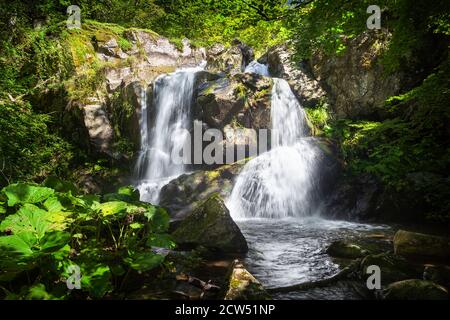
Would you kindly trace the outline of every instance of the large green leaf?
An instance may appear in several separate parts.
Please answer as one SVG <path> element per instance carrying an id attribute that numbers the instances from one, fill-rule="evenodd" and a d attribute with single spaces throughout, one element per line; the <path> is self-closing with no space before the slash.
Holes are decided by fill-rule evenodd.
<path id="1" fill-rule="evenodd" d="M 164 261 L 164 256 L 151 252 L 137 252 L 133 254 L 123 260 L 132 268 L 138 271 L 143 272 L 148 271 L 157 267 Z"/>
<path id="2" fill-rule="evenodd" d="M 124 186 L 126 187 L 121 187 L 117 192 L 118 194 L 128 196 L 131 201 L 139 201 L 140 197 L 140 195 L 139 190 L 135 188 L 132 186 Z"/>
<path id="3" fill-rule="evenodd" d="M 43 204 L 47 211 L 52 212 L 60 212 L 65 210 L 65 208 L 61 203 L 57 196 L 51 196 Z"/>
<path id="4" fill-rule="evenodd" d="M 125 212 L 127 209 L 128 205 L 126 202 L 120 201 L 112 201 L 103 203 L 99 204 L 95 204 L 93 207 L 95 211 L 96 210 L 102 214 L 104 216 L 114 215 L 117 214 Z"/>
<path id="5" fill-rule="evenodd" d="M 14 214 L 8 216 L 0 223 L 0 231 L 5 231 L 7 230 L 15 234 L 23 232 L 30 232 L 34 233 L 37 239 L 41 239 L 47 231 L 54 230 L 61 230 L 65 229 L 67 221 L 67 216 L 71 213 L 61 212 L 49 212 L 31 204 L 26 204 Z"/>
<path id="6" fill-rule="evenodd" d="M 152 227 L 152 231 L 158 233 L 163 233 L 167 231 L 169 227 L 170 220 L 170 216 L 169 215 L 165 209 L 161 207 L 157 207 L 150 205 L 146 205 L 147 210 L 144 214 L 148 219 L 151 223 Z"/>
<path id="7" fill-rule="evenodd" d="M 101 298 L 112 289 L 111 281 L 111 274 L 110 270 L 108 266 L 103 264 L 97 264 L 88 263 L 80 265 L 81 273 L 81 289 L 89 292 L 90 296 L 94 298 Z"/>
<path id="8" fill-rule="evenodd" d="M 42 238 L 47 230 L 50 228 L 50 223 L 45 219 L 48 213 L 46 210 L 41 209 L 34 205 L 30 204 L 26 204 L 21 208 L 14 214 L 8 216 L 4 219 L 0 225 L 0 231 L 8 231 L 14 234 L 19 234 L 23 232 L 29 232 L 33 233 L 36 237 L 38 239 Z"/>
<path id="9" fill-rule="evenodd" d="M 53 231 L 45 234 L 43 238 L 39 241 L 39 248 L 42 253 L 52 253 L 66 246 L 69 241 L 71 237 L 70 233 L 61 231 Z"/>
<path id="10" fill-rule="evenodd" d="M 37 203 L 41 202 L 45 200 L 49 197 L 54 194 L 55 191 L 53 189 L 45 187 L 41 187 L 28 184 L 20 183 L 12 184 L 4 188 L 3 188 L 2 192 L 7 196 L 8 200 L 8 206 L 13 206 L 17 204 L 24 203 Z"/>
<path id="11" fill-rule="evenodd" d="M 23 232 L 23 233 L 0 237 L 0 281 L 8 281 L 14 278 L 16 275 L 25 270 L 31 269 L 34 265 L 34 257 L 35 253 L 33 248 L 37 241 L 37 240 L 33 233 L 29 232 Z"/>

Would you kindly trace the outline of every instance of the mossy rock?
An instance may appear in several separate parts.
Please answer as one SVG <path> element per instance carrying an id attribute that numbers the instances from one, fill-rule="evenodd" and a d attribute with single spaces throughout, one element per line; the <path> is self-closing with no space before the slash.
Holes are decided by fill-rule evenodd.
<path id="1" fill-rule="evenodd" d="M 370 253 L 358 244 L 349 242 L 342 240 L 335 241 L 327 248 L 326 253 L 333 257 L 341 258 L 354 259 L 363 257 Z"/>
<path id="2" fill-rule="evenodd" d="M 168 209 L 172 218 L 177 220 L 182 219 L 194 209 L 196 205 L 207 199 L 212 194 L 218 192 L 223 197 L 227 197 L 231 193 L 233 185 L 233 180 L 239 173 L 245 164 L 247 160 L 242 160 L 235 163 L 221 166 L 213 170 L 208 171 L 204 170 L 200 170 L 189 174 L 184 174 L 173 180 L 168 184 L 162 188 L 160 196 L 160 204 Z"/>
<path id="3" fill-rule="evenodd" d="M 430 260 L 450 260 L 450 238 L 442 237 L 419 233 L 411 232 L 403 230 L 399 230 L 394 237 L 394 252 L 399 255 L 409 258 L 416 258 Z"/>
<path id="4" fill-rule="evenodd" d="M 259 281 L 236 259 L 231 266 L 228 278 L 228 282 L 224 296 L 224 300 L 268 300 L 272 298 L 267 292 Z"/>
<path id="5" fill-rule="evenodd" d="M 443 287 L 433 282 L 424 280 L 416 279 L 410 279 L 406 280 L 395 282 L 389 285 L 382 293 L 382 298 L 388 300 L 448 300 L 448 291 Z"/>
<path id="6" fill-rule="evenodd" d="M 214 252 L 221 253 L 245 253 L 249 250 L 247 243 L 239 228 L 231 217 L 228 210 L 219 194 L 215 193 L 210 196 L 207 200 L 202 203 L 190 214 L 182 221 L 172 234 L 175 241 L 181 248 L 195 248 L 199 246 L 203 246 Z"/>

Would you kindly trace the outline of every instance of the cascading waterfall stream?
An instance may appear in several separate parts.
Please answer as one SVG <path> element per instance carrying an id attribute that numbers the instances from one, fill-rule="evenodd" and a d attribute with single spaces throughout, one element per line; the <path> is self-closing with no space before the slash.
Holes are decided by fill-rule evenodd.
<path id="1" fill-rule="evenodd" d="M 315 177 L 317 164 L 317 158 L 320 154 L 320 149 L 315 144 L 312 138 L 308 136 L 309 130 L 307 125 L 305 112 L 292 92 L 286 80 L 274 78 L 271 107 L 272 135 L 271 139 L 272 149 L 249 161 L 244 167 L 238 177 L 227 204 L 233 217 L 238 218 L 254 217 L 265 218 L 299 217 L 312 215 L 318 188 Z M 256 62 L 245 71 L 266 74 L 267 67 Z"/>
<path id="2" fill-rule="evenodd" d="M 146 94 L 144 89 L 141 97 L 142 109 L 140 122 L 141 136 L 141 150 L 138 157 L 135 170 L 138 180 L 138 188 L 141 194 L 141 200 L 158 204 L 160 189 L 172 179 L 185 172 L 186 168 L 184 164 L 174 162 L 171 155 L 174 150 L 181 150 L 187 138 L 187 134 L 185 129 L 189 129 L 191 125 L 191 106 L 196 72 L 202 70 L 203 65 L 197 67 L 180 69 L 173 73 L 160 76 L 154 81 L 153 98 L 153 105 L 156 112 L 152 128 L 149 132 L 149 126 Z"/>
<path id="3" fill-rule="evenodd" d="M 318 214 L 321 197 L 319 178 L 320 169 L 326 156 L 320 147 L 316 138 L 311 137 L 305 112 L 299 103 L 285 80 L 274 78 L 271 106 L 271 149 L 246 163 L 236 180 L 231 194 L 226 204 L 247 240 L 250 249 L 245 259 L 245 263 L 249 270 L 265 287 L 280 287 L 313 280 L 317 280 L 332 276 L 339 271 L 339 266 L 327 256 L 322 251 L 333 241 L 345 237 L 359 238 L 374 230 L 388 230 L 383 226 L 366 225 L 347 222 L 321 219 Z M 309 290 L 276 295 L 273 299 L 360 299 L 359 293 L 351 287 L 337 285 L 321 290 Z M 246 72 L 258 73 L 267 76 L 267 66 L 254 62 L 247 67 Z"/>

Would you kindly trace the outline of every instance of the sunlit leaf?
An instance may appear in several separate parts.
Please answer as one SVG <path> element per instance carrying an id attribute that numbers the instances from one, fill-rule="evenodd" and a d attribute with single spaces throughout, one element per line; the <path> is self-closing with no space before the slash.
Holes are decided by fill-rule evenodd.
<path id="1" fill-rule="evenodd" d="M 117 192 L 118 194 L 127 196 L 132 201 L 139 201 L 140 197 L 140 195 L 139 190 L 135 188 L 132 186 L 124 186 L 126 187 L 121 187 Z"/>
<path id="2" fill-rule="evenodd" d="M 8 198 L 8 206 L 13 206 L 20 203 L 37 203 L 41 202 L 45 200 L 49 197 L 54 194 L 54 190 L 46 187 L 42 187 L 21 183 L 13 184 L 6 187 L 2 190 Z"/>
<path id="3" fill-rule="evenodd" d="M 123 212 L 127 209 L 128 204 L 126 202 L 120 201 L 109 201 L 111 202 L 107 202 L 96 205 L 94 208 L 100 212 L 103 216 L 107 216 L 117 214 Z"/>

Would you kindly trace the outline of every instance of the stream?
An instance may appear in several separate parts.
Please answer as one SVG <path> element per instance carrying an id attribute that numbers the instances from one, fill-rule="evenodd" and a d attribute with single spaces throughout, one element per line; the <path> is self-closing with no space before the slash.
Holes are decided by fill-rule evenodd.
<path id="1" fill-rule="evenodd" d="M 390 233 L 390 227 L 383 225 L 362 224 L 343 221 L 328 220 L 317 217 L 308 218 L 258 219 L 237 219 L 236 221 L 248 242 L 250 250 L 245 259 L 245 263 L 249 271 L 267 288 L 280 287 L 311 281 L 323 279 L 335 275 L 340 269 L 339 265 L 324 251 L 332 241 L 340 239 L 359 239 L 371 234 Z M 361 299 L 360 295 L 351 287 L 338 284 L 335 286 L 275 295 L 274 299 L 324 299 L 328 300 L 343 299 Z"/>

